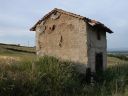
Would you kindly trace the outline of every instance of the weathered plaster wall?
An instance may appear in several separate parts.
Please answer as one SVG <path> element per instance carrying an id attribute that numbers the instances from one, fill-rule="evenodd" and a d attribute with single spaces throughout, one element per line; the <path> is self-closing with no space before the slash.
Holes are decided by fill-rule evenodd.
<path id="1" fill-rule="evenodd" d="M 92 29 L 88 24 L 87 30 L 87 34 L 88 40 L 87 38 L 88 42 L 87 44 L 88 48 L 88 65 L 87 66 L 92 69 L 90 70 L 93 72 L 97 71 L 95 69 L 95 57 L 96 53 L 98 53 L 102 52 L 103 54 L 103 69 L 105 70 L 106 69 L 107 61 L 107 53 L 106 55 L 107 51 L 106 53 L 107 43 L 106 36 L 106 32 L 104 32 L 100 31 L 101 36 L 101 40 L 98 40 L 97 38 L 97 34 L 96 30 Z"/>
<path id="2" fill-rule="evenodd" d="M 47 18 L 46 20 L 36 27 L 36 46 L 37 54 L 41 56 L 46 55 L 48 55 L 58 57 L 66 60 L 70 60 L 76 62 L 82 63 L 83 64 L 87 64 L 88 60 L 87 55 L 87 39 L 86 24 L 84 21 L 78 18 L 70 16 L 65 14 L 60 14 L 59 12 L 57 13 L 52 15 Z"/>

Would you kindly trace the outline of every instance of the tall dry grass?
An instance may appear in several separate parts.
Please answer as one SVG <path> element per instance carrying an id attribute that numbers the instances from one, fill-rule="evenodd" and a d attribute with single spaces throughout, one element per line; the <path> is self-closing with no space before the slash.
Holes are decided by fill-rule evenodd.
<path id="1" fill-rule="evenodd" d="M 1 63 L 0 61 L 0 96 L 128 96 L 128 64 L 120 64 L 117 66 L 112 66 L 107 69 L 105 73 L 99 74 L 99 79 L 92 85 L 86 83 L 88 82 L 85 82 L 85 75 L 77 73 L 72 66 L 73 62 L 64 61 L 60 61 L 60 60 L 53 57 L 49 57 L 45 56 L 46 57 L 39 58 L 35 57 L 35 60 L 29 60 L 23 59 L 19 61 L 15 60 L 13 62 L 9 62 L 9 64 L 5 62 Z"/>

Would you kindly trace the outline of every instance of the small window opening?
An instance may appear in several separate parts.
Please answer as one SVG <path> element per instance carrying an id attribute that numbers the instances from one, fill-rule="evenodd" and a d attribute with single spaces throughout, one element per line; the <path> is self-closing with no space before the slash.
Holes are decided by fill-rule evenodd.
<path id="1" fill-rule="evenodd" d="M 53 26 L 48 28 L 52 31 L 54 31 L 56 26 L 54 24 Z"/>
<path id="2" fill-rule="evenodd" d="M 55 25 L 52 26 L 52 31 L 55 30 Z"/>
<path id="3" fill-rule="evenodd" d="M 97 39 L 100 40 L 101 40 L 101 35 L 99 31 L 97 31 Z"/>

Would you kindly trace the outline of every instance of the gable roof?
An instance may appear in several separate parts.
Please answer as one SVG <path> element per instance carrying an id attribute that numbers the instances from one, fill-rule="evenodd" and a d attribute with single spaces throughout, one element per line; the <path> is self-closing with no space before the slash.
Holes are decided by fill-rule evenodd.
<path id="1" fill-rule="evenodd" d="M 78 15 L 73 13 L 62 10 L 63 9 L 54 8 L 52 11 L 47 14 L 36 23 L 30 30 L 31 31 L 35 31 L 37 25 L 41 23 L 41 22 L 47 18 L 49 17 L 47 16 L 49 16 L 55 12 L 58 12 L 72 16 L 76 18 L 82 19 L 86 22 L 91 26 L 97 28 L 99 28 L 105 31 L 105 32 L 112 33 L 113 33 L 111 29 L 110 29 L 102 23 L 95 20 L 90 19 L 83 16 Z"/>

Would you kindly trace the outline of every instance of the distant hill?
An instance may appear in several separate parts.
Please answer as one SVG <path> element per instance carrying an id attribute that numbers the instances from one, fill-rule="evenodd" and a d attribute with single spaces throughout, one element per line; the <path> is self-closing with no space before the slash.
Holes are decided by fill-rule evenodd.
<path id="1" fill-rule="evenodd" d="M 128 49 L 127 51 L 121 50 L 119 51 L 109 51 L 106 53 L 111 54 L 117 54 L 124 55 L 128 55 Z"/>
<path id="2" fill-rule="evenodd" d="M 120 52 L 124 51 L 128 51 L 128 48 L 108 48 L 107 51 L 122 51 Z"/>
<path id="3" fill-rule="evenodd" d="M 6 44 L 0 43 L 0 54 L 14 54 L 18 53 L 16 54 L 21 53 L 28 53 L 35 54 L 35 48 L 33 47 L 22 46 L 13 44 Z"/>
<path id="4" fill-rule="evenodd" d="M 35 47 L 21 46 L 19 44 L 15 45 L 17 44 L 8 44 L 0 43 L 0 54 L 35 54 L 36 53 L 35 48 Z M 127 55 L 128 57 L 128 50 L 108 50 L 108 54 L 120 54 Z"/>

